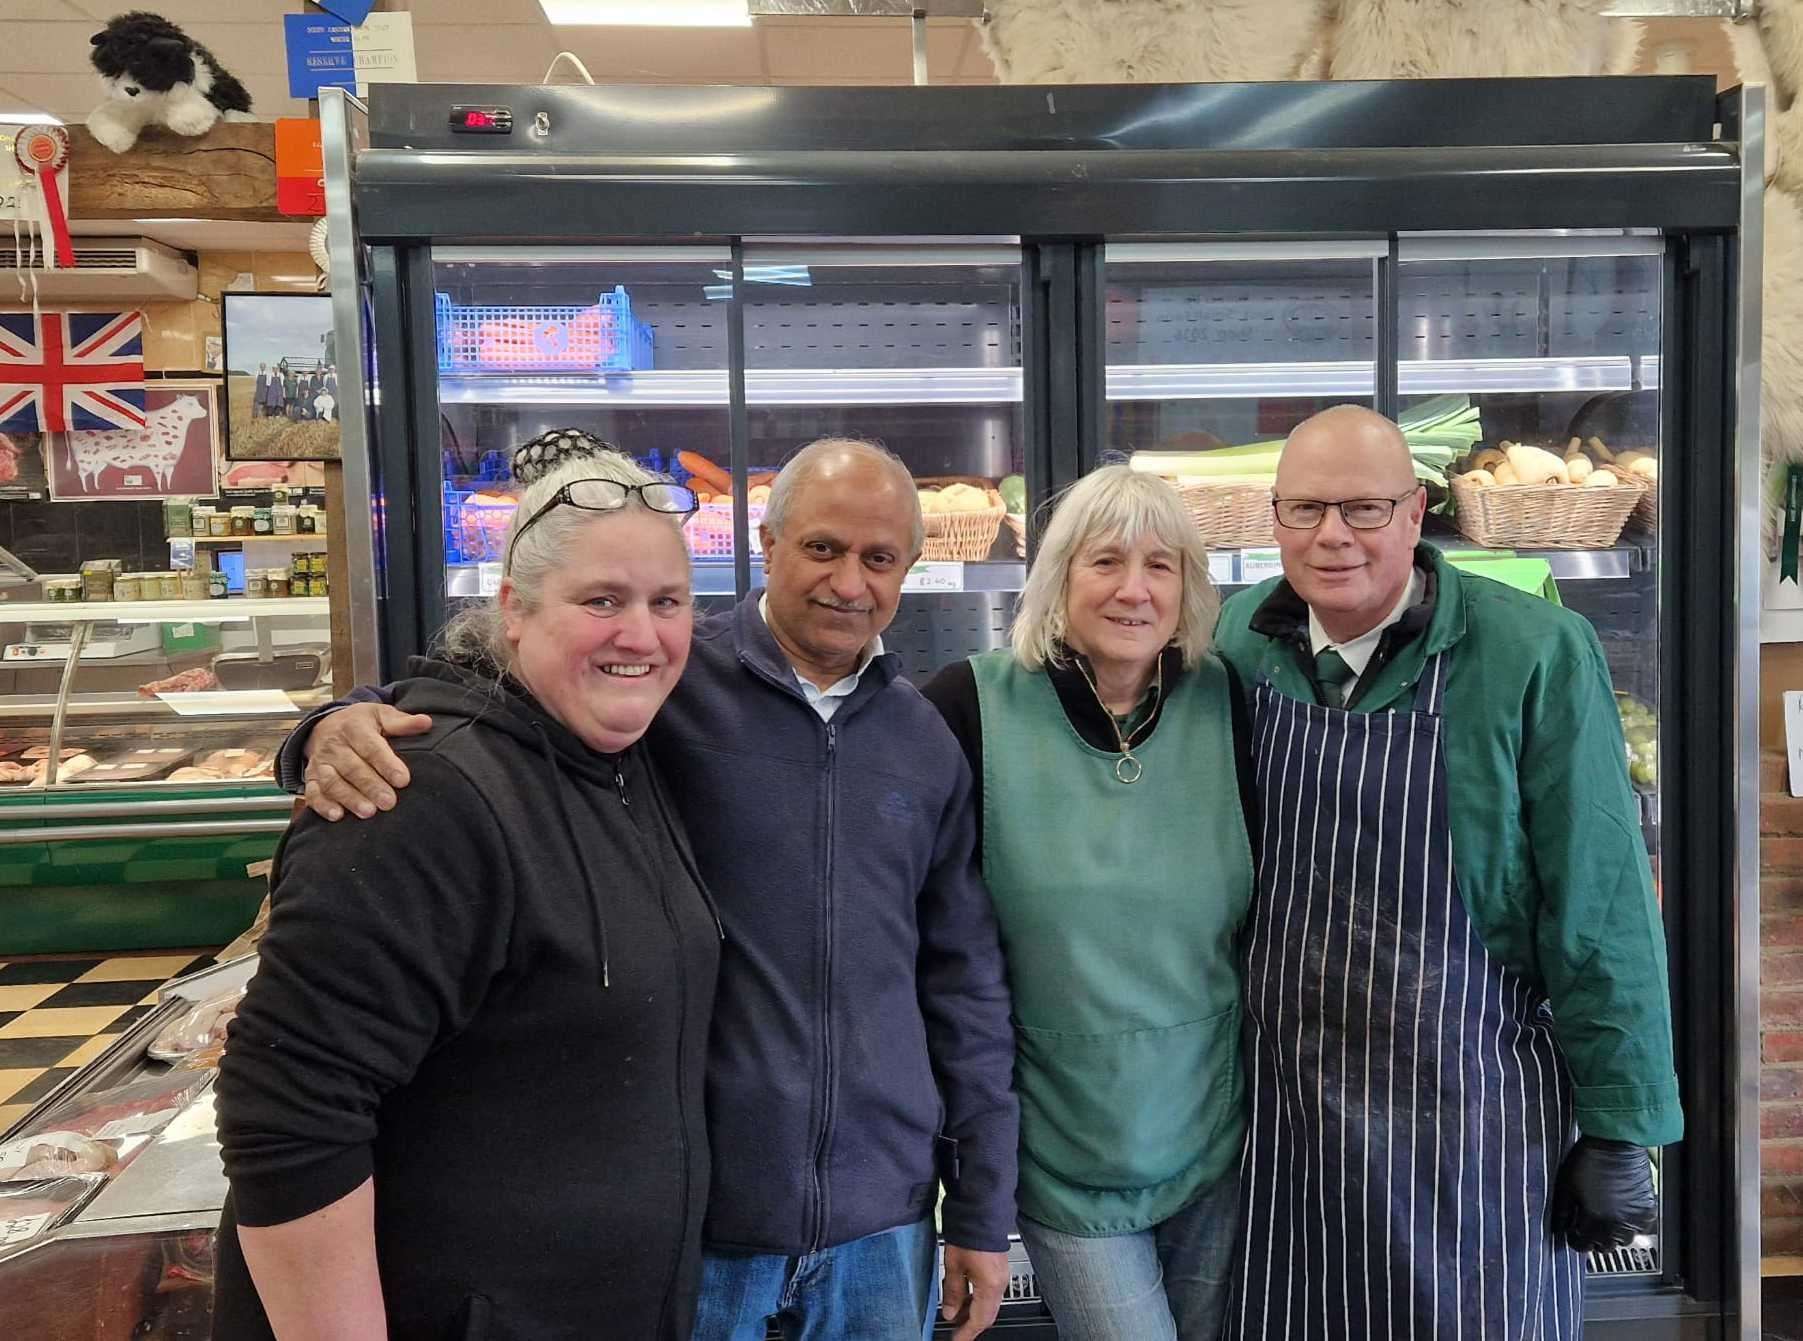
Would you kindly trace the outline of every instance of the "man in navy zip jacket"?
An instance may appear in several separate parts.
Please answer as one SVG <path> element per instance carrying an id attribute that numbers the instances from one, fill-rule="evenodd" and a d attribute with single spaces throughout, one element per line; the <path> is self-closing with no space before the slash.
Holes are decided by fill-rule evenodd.
<path id="1" fill-rule="evenodd" d="M 968 1341 L 993 1323 L 1007 1279 L 1007 1239 L 1014 1212 L 1017 1129 L 1009 1003 L 993 911 L 978 873 L 972 776 L 955 739 L 880 644 L 923 536 L 917 496 L 905 466 L 873 444 L 827 439 L 803 449 L 776 480 L 762 532 L 767 591 L 698 624 L 688 669 L 647 735 L 719 908 L 725 934 L 707 1074 L 712 1173 L 695 1341 L 762 1341 L 770 1319 L 797 1341 L 919 1341 L 933 1326 L 934 1197 L 943 1181 L 944 1315 Z M 382 737 L 425 729 L 420 719 L 368 700 L 303 725 L 283 753 L 282 780 L 294 787 L 305 750 L 308 804 L 330 819 L 394 805 L 407 773 Z"/>

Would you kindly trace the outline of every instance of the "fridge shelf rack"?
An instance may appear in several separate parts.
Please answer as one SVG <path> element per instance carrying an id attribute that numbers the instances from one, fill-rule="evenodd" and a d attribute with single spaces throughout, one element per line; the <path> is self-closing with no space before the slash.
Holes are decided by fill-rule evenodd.
<path id="1" fill-rule="evenodd" d="M 633 317 L 629 294 L 618 284 L 611 293 L 600 293 L 594 305 L 461 305 L 442 292 L 434 294 L 438 369 L 441 373 L 622 372 L 651 369 L 653 362 L 653 333 L 649 326 Z"/>

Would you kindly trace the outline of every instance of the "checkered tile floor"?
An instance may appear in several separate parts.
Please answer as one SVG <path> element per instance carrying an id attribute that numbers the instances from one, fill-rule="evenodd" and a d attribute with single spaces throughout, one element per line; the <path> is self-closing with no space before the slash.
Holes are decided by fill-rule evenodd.
<path id="1" fill-rule="evenodd" d="M 71 1072 L 105 1051 L 120 1035 L 154 1006 L 158 989 L 169 980 L 212 963 L 211 955 L 185 951 L 123 956 L 0 961 L 0 1132 L 6 1129 Z"/>

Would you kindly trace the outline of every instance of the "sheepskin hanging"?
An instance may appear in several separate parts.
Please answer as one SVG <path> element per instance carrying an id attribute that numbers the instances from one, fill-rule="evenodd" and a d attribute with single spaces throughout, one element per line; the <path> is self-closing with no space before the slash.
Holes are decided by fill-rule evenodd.
<path id="1" fill-rule="evenodd" d="M 1605 0 L 1338 0 L 1327 40 L 1327 76 L 1337 79 L 1427 78 L 1624 74 L 1633 70 L 1642 33 L 1638 23 L 1604 17 Z"/>
<path id="2" fill-rule="evenodd" d="M 1213 82 L 1317 77 L 1320 71 L 1318 46 L 1332 0 L 988 0 L 989 21 L 981 26 L 982 41 L 1003 83 Z"/>

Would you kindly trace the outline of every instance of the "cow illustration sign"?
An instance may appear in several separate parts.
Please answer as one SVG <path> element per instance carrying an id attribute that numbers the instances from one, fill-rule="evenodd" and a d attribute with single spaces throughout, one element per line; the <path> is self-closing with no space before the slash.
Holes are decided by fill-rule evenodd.
<path id="1" fill-rule="evenodd" d="M 215 381 L 147 381 L 145 389 L 146 422 L 143 428 L 79 431 L 50 435 L 48 453 L 51 497 L 58 501 L 216 496 L 218 488 L 218 390 Z"/>

